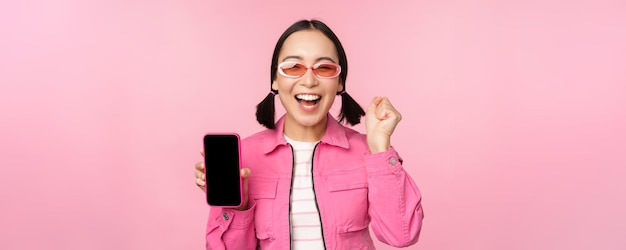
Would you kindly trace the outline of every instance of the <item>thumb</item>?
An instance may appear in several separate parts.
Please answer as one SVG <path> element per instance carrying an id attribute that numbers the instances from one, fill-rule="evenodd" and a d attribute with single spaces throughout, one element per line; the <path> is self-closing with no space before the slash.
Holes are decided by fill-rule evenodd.
<path id="1" fill-rule="evenodd" d="M 248 191 L 248 179 L 251 174 L 251 170 L 248 168 L 243 168 L 242 170 L 241 168 L 240 174 L 243 180 L 243 187 L 244 201 L 246 204 L 247 207 Z"/>
<path id="2" fill-rule="evenodd" d="M 250 175 L 251 174 L 251 170 L 248 168 L 243 168 L 240 170 L 240 174 L 243 179 L 247 179 Z"/>

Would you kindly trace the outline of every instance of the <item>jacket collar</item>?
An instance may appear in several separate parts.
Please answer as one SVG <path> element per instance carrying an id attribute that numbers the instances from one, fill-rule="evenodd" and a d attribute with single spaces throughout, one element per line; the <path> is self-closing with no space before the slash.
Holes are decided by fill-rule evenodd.
<path id="1" fill-rule="evenodd" d="M 345 133 L 345 127 L 329 114 L 327 114 L 327 128 L 326 132 L 321 141 L 323 143 L 348 149 L 349 145 L 348 140 Z M 283 135 L 284 131 L 285 116 L 284 115 L 276 122 L 276 128 L 268 130 L 265 142 L 263 146 L 263 153 L 267 154 L 271 152 L 280 145 L 288 145 Z"/>

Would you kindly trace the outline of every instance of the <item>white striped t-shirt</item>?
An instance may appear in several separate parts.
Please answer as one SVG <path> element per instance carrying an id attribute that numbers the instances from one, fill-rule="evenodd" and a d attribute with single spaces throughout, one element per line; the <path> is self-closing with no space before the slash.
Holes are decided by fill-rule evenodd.
<path id="1" fill-rule="evenodd" d="M 325 249 L 322 237 L 321 222 L 313 188 L 312 166 L 313 152 L 315 147 L 318 142 L 305 142 L 295 141 L 285 136 L 288 143 L 293 147 L 294 155 L 294 159 L 292 187 L 290 204 L 291 206 L 291 231 L 292 249 Z"/>

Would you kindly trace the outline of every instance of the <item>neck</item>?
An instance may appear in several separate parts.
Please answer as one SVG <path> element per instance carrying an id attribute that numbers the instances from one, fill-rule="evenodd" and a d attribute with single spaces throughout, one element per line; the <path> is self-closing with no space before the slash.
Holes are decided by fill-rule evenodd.
<path id="1" fill-rule="evenodd" d="M 305 126 L 292 119 L 286 119 L 284 126 L 284 134 L 288 137 L 296 141 L 313 142 L 320 141 L 323 137 L 326 132 L 328 119 L 327 116 L 324 120 L 317 124 L 312 126 Z"/>

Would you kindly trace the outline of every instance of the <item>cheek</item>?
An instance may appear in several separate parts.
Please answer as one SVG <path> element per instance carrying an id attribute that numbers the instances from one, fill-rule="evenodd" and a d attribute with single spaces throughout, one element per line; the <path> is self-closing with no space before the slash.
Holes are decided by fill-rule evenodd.
<path id="1" fill-rule="evenodd" d="M 286 79 L 282 77 L 278 77 L 273 83 L 273 86 L 275 86 L 277 90 L 290 91 L 293 86 L 294 86 L 294 82 L 293 79 Z"/>
<path id="2" fill-rule="evenodd" d="M 341 91 L 341 86 L 338 80 L 332 80 L 324 83 L 326 91 L 329 94 L 337 94 L 335 93 Z"/>
<path id="3" fill-rule="evenodd" d="M 286 102 L 291 100 L 291 96 L 287 94 L 280 95 L 279 93 L 279 98 L 282 104 L 284 105 Z M 280 91 L 279 92 L 280 94 Z"/>

